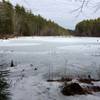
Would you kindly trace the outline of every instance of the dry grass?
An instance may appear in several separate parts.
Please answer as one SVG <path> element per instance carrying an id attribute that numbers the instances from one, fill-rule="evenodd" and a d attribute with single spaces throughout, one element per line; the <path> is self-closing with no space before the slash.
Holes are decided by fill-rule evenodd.
<path id="1" fill-rule="evenodd" d="M 15 34 L 0 34 L 0 39 L 6 39 L 13 38 L 19 35 Z"/>

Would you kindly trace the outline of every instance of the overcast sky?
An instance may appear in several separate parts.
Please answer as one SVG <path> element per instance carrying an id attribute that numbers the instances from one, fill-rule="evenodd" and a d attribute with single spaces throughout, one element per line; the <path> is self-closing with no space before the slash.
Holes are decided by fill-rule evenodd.
<path id="1" fill-rule="evenodd" d="M 74 29 L 75 28 L 75 24 L 80 21 L 84 19 L 87 19 L 100 17 L 100 10 L 95 13 L 94 12 L 96 8 L 95 9 L 95 5 L 97 5 L 99 1 L 99 6 L 100 4 L 100 0 L 90 0 L 89 5 L 88 3 L 88 7 L 85 8 L 83 12 L 84 13 L 82 13 L 77 17 L 76 17 L 78 14 L 78 12 L 76 12 L 72 13 L 73 10 L 78 8 L 80 6 L 81 2 L 78 2 L 79 1 L 78 0 L 8 0 L 10 1 L 15 5 L 17 3 L 21 5 L 24 5 L 27 9 L 31 9 L 34 14 L 39 14 L 48 19 L 50 19 L 54 21 L 60 25 L 66 28 Z M 76 2 L 74 1 L 78 1 Z M 79 0 L 80 1 L 82 0 Z"/>

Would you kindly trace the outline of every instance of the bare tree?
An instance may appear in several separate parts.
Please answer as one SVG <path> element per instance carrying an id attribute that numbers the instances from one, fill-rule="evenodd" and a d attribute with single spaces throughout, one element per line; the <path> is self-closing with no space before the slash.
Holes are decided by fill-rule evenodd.
<path id="1" fill-rule="evenodd" d="M 76 0 L 74 1 L 81 2 L 79 7 L 77 9 L 73 10 L 73 12 L 78 11 L 79 11 L 79 14 L 82 13 L 84 8 L 88 6 L 92 1 L 93 3 L 93 0 Z M 94 6 L 95 12 L 99 10 L 100 8 L 100 2 L 95 3 L 97 4 L 94 3 L 93 8 Z"/>

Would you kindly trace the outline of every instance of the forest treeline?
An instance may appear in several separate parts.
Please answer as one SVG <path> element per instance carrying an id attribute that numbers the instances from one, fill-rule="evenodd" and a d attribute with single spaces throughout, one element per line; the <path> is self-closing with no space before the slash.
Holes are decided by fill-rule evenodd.
<path id="1" fill-rule="evenodd" d="M 67 35 L 82 36 L 99 37 L 100 37 L 100 18 L 92 20 L 93 19 L 89 20 L 84 20 L 78 23 L 76 26 L 74 32 L 73 30 L 69 30 L 64 28 L 60 26 L 54 22 L 50 20 L 46 20 L 46 19 L 39 15 L 34 15 L 30 10 L 26 10 L 24 7 L 17 4 L 16 6 L 13 6 L 10 2 L 3 0 L 3 2 L 0 2 L 0 37 L 1 39 L 4 35 L 4 37 L 8 35 L 8 37 L 11 36 L 52 36 Z"/>
<path id="2" fill-rule="evenodd" d="M 100 37 L 100 18 L 96 18 L 98 19 L 84 20 L 82 21 L 77 24 L 75 30 L 74 34 L 77 36 L 83 36 L 96 37 Z"/>
<path id="3" fill-rule="evenodd" d="M 69 33 L 68 31 L 57 24 L 50 20 L 47 20 L 42 17 L 39 15 L 35 15 L 30 11 L 25 9 L 24 7 L 17 4 L 16 6 L 13 6 L 11 3 L 4 0 L 2 1 L 4 2 L 0 2 L 0 34 L 3 35 L 11 35 L 26 36 L 30 36 L 34 35 L 39 36 L 49 36 L 64 35 L 68 35 Z"/>

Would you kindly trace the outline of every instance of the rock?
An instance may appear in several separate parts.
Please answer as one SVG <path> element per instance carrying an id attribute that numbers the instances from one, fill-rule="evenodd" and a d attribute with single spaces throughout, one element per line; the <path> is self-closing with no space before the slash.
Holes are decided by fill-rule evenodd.
<path id="1" fill-rule="evenodd" d="M 34 70 L 39 70 L 36 68 L 34 68 Z"/>
<path id="2" fill-rule="evenodd" d="M 33 67 L 33 64 L 30 64 L 31 67 Z"/>
<path id="3" fill-rule="evenodd" d="M 65 85 L 62 89 L 61 91 L 63 95 L 70 96 L 71 95 L 80 94 L 78 95 L 86 94 L 81 86 L 77 83 L 71 83 L 69 84 L 65 84 Z"/>

